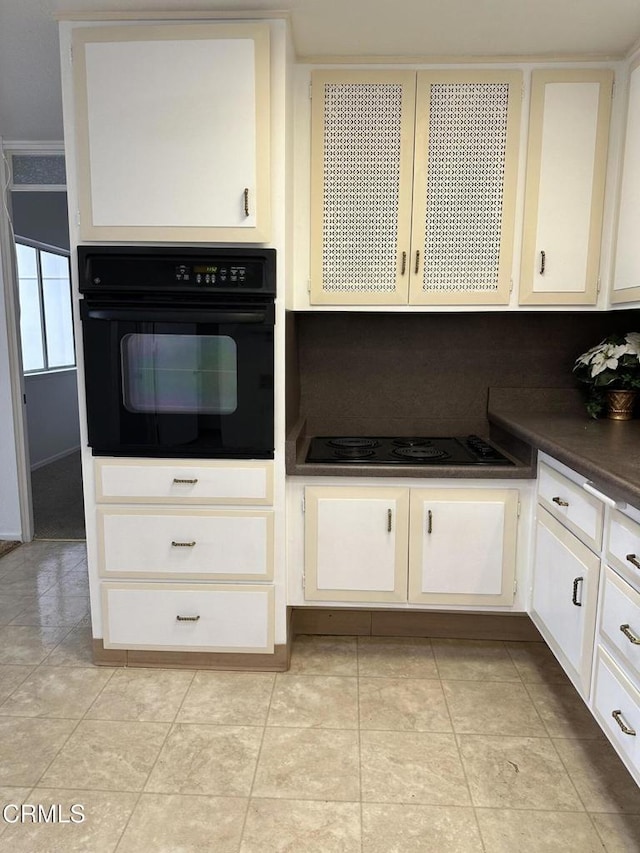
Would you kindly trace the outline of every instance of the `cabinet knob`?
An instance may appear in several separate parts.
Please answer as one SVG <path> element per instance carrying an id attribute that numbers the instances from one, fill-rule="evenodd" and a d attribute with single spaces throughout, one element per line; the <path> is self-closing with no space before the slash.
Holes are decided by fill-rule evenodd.
<path id="1" fill-rule="evenodd" d="M 640 561 L 638 561 L 637 556 L 634 554 L 629 554 L 627 555 L 626 556 L 626 560 L 630 562 L 633 566 L 639 569 L 640 569 Z"/>
<path id="2" fill-rule="evenodd" d="M 640 645 L 640 638 L 632 632 L 629 624 L 620 625 L 620 630 L 631 643 L 635 645 Z"/>
<path id="3" fill-rule="evenodd" d="M 172 547 L 186 547 L 190 548 L 195 547 L 196 543 L 196 541 L 181 542 L 177 541 L 172 541 L 171 544 Z"/>
<path id="4" fill-rule="evenodd" d="M 569 506 L 569 502 L 557 496 L 552 498 L 552 501 L 558 505 L 559 506 L 563 507 L 567 507 Z"/>
<path id="5" fill-rule="evenodd" d="M 187 616 L 189 617 L 177 615 L 176 620 L 180 622 L 195 622 L 199 621 L 200 617 L 199 615 L 193 616 Z"/>
<path id="6" fill-rule="evenodd" d="M 622 717 L 622 710 L 612 710 L 612 715 L 624 734 L 632 736 L 636 736 L 636 731 L 628 726 L 627 726 Z"/>
<path id="7" fill-rule="evenodd" d="M 578 577 L 574 579 L 573 584 L 572 602 L 575 606 L 582 607 L 582 602 L 577 600 L 578 586 L 584 581 L 584 577 Z"/>

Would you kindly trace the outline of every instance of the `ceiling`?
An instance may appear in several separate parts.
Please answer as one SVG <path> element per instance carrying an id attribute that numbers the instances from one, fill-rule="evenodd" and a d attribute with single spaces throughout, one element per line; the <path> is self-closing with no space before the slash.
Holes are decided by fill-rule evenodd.
<path id="1" fill-rule="evenodd" d="M 6 140 L 54 140 L 62 138 L 62 116 L 56 15 L 65 13 L 138 12 L 194 12 L 255 11 L 262 13 L 277 10 L 288 13 L 296 51 L 300 58 L 344 57 L 408 57 L 533 56 L 624 56 L 640 39 L 640 0 L 0 0 L 0 135 Z"/>

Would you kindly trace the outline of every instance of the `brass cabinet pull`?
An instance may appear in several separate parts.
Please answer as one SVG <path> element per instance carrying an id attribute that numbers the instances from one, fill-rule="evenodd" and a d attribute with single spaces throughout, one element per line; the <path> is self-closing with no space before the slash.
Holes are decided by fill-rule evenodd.
<path id="1" fill-rule="evenodd" d="M 640 563 L 637 558 L 636 554 L 630 554 L 626 555 L 626 560 L 630 562 L 633 566 L 639 569 L 640 569 Z"/>
<path id="2" fill-rule="evenodd" d="M 415 274 L 417 274 L 419 270 L 419 264 L 420 254 L 419 250 L 416 250 L 415 267 Z"/>
<path id="3" fill-rule="evenodd" d="M 406 265 L 407 255 L 406 251 L 402 251 L 401 270 L 401 275 L 404 276 L 406 272 Z"/>
<path id="4" fill-rule="evenodd" d="M 552 498 L 552 501 L 558 505 L 559 506 L 563 507 L 567 507 L 569 506 L 569 502 L 557 496 Z"/>
<path id="5" fill-rule="evenodd" d="M 198 482 L 198 478 L 190 479 L 174 478 L 173 481 L 174 484 L 197 484 Z"/>
<path id="6" fill-rule="evenodd" d="M 427 518 L 427 534 L 431 534 L 433 530 L 433 518 L 432 511 L 428 509 Z"/>
<path id="7" fill-rule="evenodd" d="M 622 717 L 622 710 L 612 710 L 612 715 L 624 734 L 631 736 L 636 736 L 636 731 L 633 729 L 627 726 Z"/>
<path id="8" fill-rule="evenodd" d="M 245 188 L 244 191 L 244 209 L 245 217 L 249 217 L 250 213 L 249 212 L 249 188 Z"/>
<path id="9" fill-rule="evenodd" d="M 171 543 L 172 547 L 187 547 L 191 548 L 195 546 L 196 545 L 196 541 L 184 542 L 172 541 Z"/>
<path id="10" fill-rule="evenodd" d="M 539 274 L 544 276 L 546 264 L 546 255 L 545 251 L 541 251 L 540 254 L 540 265 Z"/>
<path id="11" fill-rule="evenodd" d="M 629 624 L 620 625 L 620 630 L 631 643 L 635 645 L 640 645 L 640 638 L 632 632 Z"/>
<path id="12" fill-rule="evenodd" d="M 199 621 L 200 617 L 199 615 L 187 617 L 177 615 L 175 620 L 182 622 L 195 622 Z"/>
<path id="13" fill-rule="evenodd" d="M 584 577 L 578 577 L 574 579 L 573 584 L 572 602 L 574 605 L 579 607 L 582 606 L 582 602 L 577 600 L 577 596 L 578 588 L 579 584 L 584 581 Z"/>
<path id="14" fill-rule="evenodd" d="M 392 531 L 392 520 L 393 518 L 392 509 L 389 508 L 387 512 L 387 531 L 390 532 Z"/>

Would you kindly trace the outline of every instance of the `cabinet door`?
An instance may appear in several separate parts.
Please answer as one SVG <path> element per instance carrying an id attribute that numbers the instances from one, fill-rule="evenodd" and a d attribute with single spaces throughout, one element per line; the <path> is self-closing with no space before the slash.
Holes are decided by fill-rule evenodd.
<path id="1" fill-rule="evenodd" d="M 312 304 L 398 304 L 407 303 L 415 97 L 415 72 L 357 72 L 314 72 L 312 79 L 311 291 Z"/>
<path id="2" fill-rule="evenodd" d="M 518 492 L 514 490 L 411 489 L 410 534 L 409 601 L 439 604 L 463 604 L 508 605 L 513 602 L 515 565 Z"/>
<path id="3" fill-rule="evenodd" d="M 74 79 L 79 175 L 80 234 L 82 240 L 258 241 L 268 239 L 269 113 L 269 31 L 265 25 L 206 24 L 102 27 L 73 30 Z"/>
<path id="4" fill-rule="evenodd" d="M 472 71 L 419 72 L 417 85 L 416 128 L 412 230 L 410 302 L 420 304 L 505 304 L 509 302 L 522 87 L 522 74 L 516 71 Z"/>
<path id="5" fill-rule="evenodd" d="M 620 200 L 613 291 L 611 300 L 614 304 L 640 300 L 640 248 L 638 237 L 640 228 L 640 59 L 636 59 L 630 73 L 626 134 Z"/>
<path id="6" fill-rule="evenodd" d="M 310 487 L 305 490 L 305 598 L 311 600 L 342 601 L 406 601 L 408 530 L 408 488 L 389 488 Z"/>
<path id="7" fill-rule="evenodd" d="M 584 697 L 588 698 L 595 631 L 596 602 L 600 561 L 598 557 L 540 506 L 538 512 L 531 617 L 578 690 Z"/>
<path id="8" fill-rule="evenodd" d="M 532 85 L 520 294 L 520 304 L 596 304 L 597 296 L 605 179 L 613 79 L 613 72 L 608 70 L 554 70 L 532 72 Z"/>

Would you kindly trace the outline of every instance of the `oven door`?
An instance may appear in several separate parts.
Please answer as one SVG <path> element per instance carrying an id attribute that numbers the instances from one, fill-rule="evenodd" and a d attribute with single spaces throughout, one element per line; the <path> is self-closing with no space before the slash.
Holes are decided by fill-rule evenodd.
<path id="1" fill-rule="evenodd" d="M 88 437 L 94 455 L 197 457 L 202 458 L 274 458 L 274 302 L 248 305 L 128 305 L 85 300 L 81 302 Z"/>

